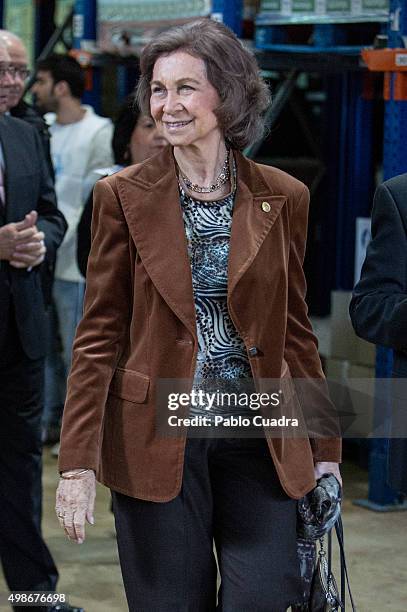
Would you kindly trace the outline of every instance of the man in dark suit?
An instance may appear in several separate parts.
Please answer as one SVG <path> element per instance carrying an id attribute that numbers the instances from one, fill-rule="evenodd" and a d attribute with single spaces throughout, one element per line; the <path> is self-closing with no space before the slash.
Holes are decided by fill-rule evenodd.
<path id="1" fill-rule="evenodd" d="M 53 258 L 66 230 L 66 222 L 56 206 L 55 194 L 38 133 L 33 127 L 24 122 L 6 115 L 8 90 L 13 84 L 13 70 L 5 47 L 0 46 L 0 556 L 7 584 L 11 591 L 55 591 L 58 574 L 55 565 L 41 534 L 41 422 L 45 343 L 45 317 L 43 296 L 40 279 L 40 270 L 47 257 Z M 51 606 L 33 608 L 38 611 L 57 609 Z M 69 605 L 63 610 L 73 610 Z"/>
<path id="2" fill-rule="evenodd" d="M 390 441 L 389 454 L 389 485 L 407 495 L 407 442 L 405 438 L 407 430 L 407 400 L 406 385 L 400 379 L 407 378 L 407 173 L 395 177 L 383 183 L 376 191 L 372 216 L 372 239 L 369 245 L 360 280 L 354 290 L 350 308 L 350 314 L 356 334 L 368 341 L 394 349 L 393 377 L 398 380 L 393 383 L 393 388 L 397 390 L 393 395 L 393 420 L 393 437 Z"/>
<path id="3" fill-rule="evenodd" d="M 56 318 L 55 306 L 52 299 L 52 292 L 54 276 L 55 261 L 48 256 L 41 268 L 41 278 L 45 304 L 47 308 L 47 354 L 45 365 L 44 409 L 42 418 L 43 434 L 44 441 L 56 443 L 59 439 L 60 421 L 64 398 L 60 390 L 63 367 L 61 352 L 61 342 L 58 336 L 58 328 Z M 10 58 L 11 65 L 14 70 L 13 84 L 8 93 L 8 110 L 11 116 L 21 119 L 31 124 L 37 131 L 42 142 L 46 160 L 52 177 L 54 180 L 54 171 L 50 151 L 50 136 L 47 124 L 41 115 L 23 99 L 27 79 L 29 75 L 29 59 L 28 52 L 22 40 L 12 32 L 0 29 L 0 43 L 3 43 Z"/>
<path id="4" fill-rule="evenodd" d="M 47 124 L 41 115 L 29 104 L 23 98 L 27 79 L 30 75 L 28 52 L 22 40 L 15 34 L 7 30 L 0 29 L 0 42 L 5 46 L 10 59 L 11 64 L 15 71 L 13 79 L 14 82 L 12 87 L 10 87 L 8 99 L 8 110 L 12 116 L 28 122 L 36 128 L 43 144 L 46 159 L 52 177 L 54 177 L 54 172 L 50 152 L 50 137 Z"/>

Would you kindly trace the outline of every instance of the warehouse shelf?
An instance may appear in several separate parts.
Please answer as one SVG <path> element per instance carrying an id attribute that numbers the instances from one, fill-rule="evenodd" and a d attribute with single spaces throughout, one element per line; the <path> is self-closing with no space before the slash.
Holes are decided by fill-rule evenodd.
<path id="1" fill-rule="evenodd" d="M 376 13 L 353 15 L 286 15 L 268 14 L 259 14 L 256 20 L 256 26 L 279 25 L 307 25 L 338 24 L 365 23 L 387 23 L 389 18 L 388 12 L 384 12 L 381 16 Z"/>
<path id="2" fill-rule="evenodd" d="M 265 70 L 284 71 L 294 68 L 306 72 L 341 73 L 350 71 L 354 71 L 358 72 L 366 70 L 366 66 L 361 57 L 359 50 L 345 53 L 318 50 L 306 51 L 304 52 L 298 48 L 294 49 L 289 46 L 278 46 L 277 48 L 265 50 L 256 50 L 256 54 L 260 67 Z"/>

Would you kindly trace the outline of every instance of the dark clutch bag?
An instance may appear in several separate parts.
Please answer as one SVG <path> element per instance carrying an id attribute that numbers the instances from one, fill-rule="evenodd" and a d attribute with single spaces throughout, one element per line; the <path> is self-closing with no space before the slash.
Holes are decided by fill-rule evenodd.
<path id="1" fill-rule="evenodd" d="M 340 515 L 341 509 L 342 494 L 340 484 L 332 474 L 326 474 L 317 481 L 317 486 L 308 494 L 298 501 L 297 512 L 297 549 L 304 589 L 303 598 L 303 603 L 292 607 L 293 612 L 336 612 L 340 610 L 344 611 L 345 592 L 344 587 L 346 577 L 349 586 L 343 547 L 343 529 Z M 336 531 L 340 548 L 341 564 L 341 594 L 340 596 L 337 585 L 331 569 L 331 531 L 334 526 Z M 324 537 L 328 533 L 328 556 L 324 548 Z M 320 547 L 317 560 L 316 543 L 319 539 Z M 352 596 L 349 590 L 353 611 L 354 607 Z"/>
<path id="2" fill-rule="evenodd" d="M 315 541 L 324 537 L 332 528 L 340 515 L 342 497 L 341 486 L 333 474 L 324 474 L 317 482 L 317 486 L 309 493 L 298 501 L 297 508 L 297 533 L 298 537 L 307 540 Z"/>

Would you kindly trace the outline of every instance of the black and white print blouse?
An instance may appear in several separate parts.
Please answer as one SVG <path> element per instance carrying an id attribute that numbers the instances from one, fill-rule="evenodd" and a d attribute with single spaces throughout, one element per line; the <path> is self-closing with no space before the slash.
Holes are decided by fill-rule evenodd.
<path id="1" fill-rule="evenodd" d="M 250 379 L 252 375 L 244 343 L 233 324 L 227 309 L 227 274 L 231 226 L 235 195 L 235 191 L 220 200 L 207 202 L 192 198 L 180 187 L 180 199 L 188 247 L 188 252 L 191 266 L 198 340 L 198 352 L 194 383 L 195 388 L 210 388 L 210 380 L 217 386 L 223 381 L 224 388 L 229 389 L 234 387 L 233 382 L 237 379 Z M 204 406 L 196 408 L 191 406 L 191 414 L 205 414 Z M 225 410 L 215 411 L 224 414 Z M 236 414 L 236 409 L 229 412 Z"/>

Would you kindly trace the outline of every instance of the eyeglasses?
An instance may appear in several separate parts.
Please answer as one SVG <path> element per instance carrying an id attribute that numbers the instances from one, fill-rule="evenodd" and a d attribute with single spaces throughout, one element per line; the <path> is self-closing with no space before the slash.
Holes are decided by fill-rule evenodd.
<path id="1" fill-rule="evenodd" d="M 30 74 L 30 70 L 26 68 L 13 66 L 1 66 L 0 69 L 0 79 L 3 79 L 8 73 L 13 79 L 17 76 L 24 80 L 28 78 Z"/>

